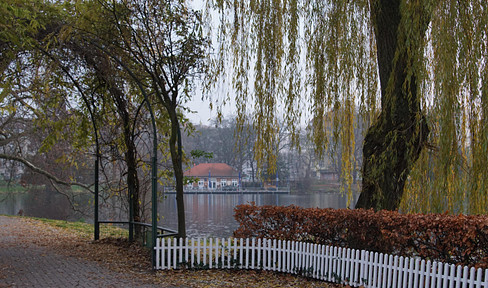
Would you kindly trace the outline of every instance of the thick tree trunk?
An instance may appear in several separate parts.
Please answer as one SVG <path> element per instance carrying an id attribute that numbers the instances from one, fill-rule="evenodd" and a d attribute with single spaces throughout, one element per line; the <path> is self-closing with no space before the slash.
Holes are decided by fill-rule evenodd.
<path id="1" fill-rule="evenodd" d="M 378 63 L 381 87 L 381 101 L 382 110 L 378 119 L 369 129 L 364 140 L 363 153 L 363 180 L 362 191 L 355 208 L 366 208 L 396 210 L 399 206 L 404 190 L 405 182 L 427 139 L 429 131 L 425 118 L 421 110 L 420 99 L 417 92 L 416 71 L 409 67 L 413 67 L 413 60 L 405 40 L 405 34 L 400 26 L 401 21 L 400 0 L 379 0 L 372 3 L 372 17 L 375 27 Z M 421 25 L 419 33 L 424 33 L 427 25 Z"/>

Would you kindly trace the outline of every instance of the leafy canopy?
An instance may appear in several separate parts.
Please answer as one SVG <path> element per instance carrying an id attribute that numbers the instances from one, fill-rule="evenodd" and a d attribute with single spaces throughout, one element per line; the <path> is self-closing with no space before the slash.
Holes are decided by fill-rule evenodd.
<path id="1" fill-rule="evenodd" d="M 375 40 L 375 24 L 371 19 L 371 13 L 381 2 L 374 0 L 339 1 L 262 0 L 232 1 L 207 1 L 208 14 L 216 8 L 220 14 L 218 32 L 219 46 L 213 59 L 212 81 L 225 74 L 229 75 L 235 95 L 240 123 L 244 123 L 248 114 L 257 132 L 257 157 L 261 163 L 276 151 L 279 111 L 282 110 L 293 143 L 297 143 L 297 127 L 303 117 L 311 126 L 316 151 L 319 155 L 326 151 L 328 134 L 332 132 L 334 140 L 342 143 L 342 180 L 350 187 L 354 160 L 354 128 L 356 115 L 370 125 L 385 106 L 381 98 L 377 60 L 377 44 Z M 406 88 L 411 74 L 416 76 L 417 89 L 422 111 L 426 115 L 431 132 L 428 141 L 430 149 L 424 149 L 409 176 L 401 209 L 407 211 L 439 212 L 447 210 L 454 212 L 485 213 L 488 206 L 488 155 L 486 151 L 488 145 L 488 2 L 481 0 L 455 1 L 440 0 L 436 1 L 402 1 L 400 7 L 402 18 L 401 27 L 408 55 L 412 60 L 407 68 Z M 429 24 L 425 33 L 418 33 L 423 20 Z M 327 131 L 328 124 L 333 127 L 331 132 Z"/>

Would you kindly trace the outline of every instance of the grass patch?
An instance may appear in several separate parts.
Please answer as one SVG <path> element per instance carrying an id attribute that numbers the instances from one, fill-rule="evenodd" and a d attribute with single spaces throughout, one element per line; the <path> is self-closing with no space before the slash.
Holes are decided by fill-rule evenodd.
<path id="1" fill-rule="evenodd" d="M 41 222 L 49 225 L 53 227 L 60 228 L 65 230 L 69 233 L 73 233 L 79 236 L 86 238 L 93 238 L 94 232 L 94 226 L 95 225 L 79 221 L 74 222 L 61 220 L 57 220 L 42 218 L 31 218 Z M 128 238 L 128 230 L 113 225 L 107 224 L 100 224 L 100 238 L 110 238 L 108 237 L 117 238 Z"/>
<path id="2" fill-rule="evenodd" d="M 12 184 L 8 185 L 1 183 L 0 184 L 0 194 L 9 194 L 7 193 L 19 194 L 28 192 L 29 188 L 30 187 L 25 187 L 21 185 L 17 184 Z"/>

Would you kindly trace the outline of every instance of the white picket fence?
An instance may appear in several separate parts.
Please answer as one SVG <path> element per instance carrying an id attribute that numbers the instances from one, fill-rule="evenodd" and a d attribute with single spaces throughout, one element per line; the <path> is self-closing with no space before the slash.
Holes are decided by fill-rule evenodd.
<path id="1" fill-rule="evenodd" d="M 303 275 L 330 282 L 346 284 L 353 286 L 376 287 L 386 288 L 395 287 L 406 287 L 410 288 L 425 287 L 465 288 L 488 287 L 488 269 L 478 269 L 452 265 L 439 262 L 415 258 L 401 257 L 384 254 L 300 242 L 263 239 L 220 239 L 216 238 L 168 239 L 158 239 L 156 250 L 156 269 L 200 268 L 205 269 L 259 269 Z"/>

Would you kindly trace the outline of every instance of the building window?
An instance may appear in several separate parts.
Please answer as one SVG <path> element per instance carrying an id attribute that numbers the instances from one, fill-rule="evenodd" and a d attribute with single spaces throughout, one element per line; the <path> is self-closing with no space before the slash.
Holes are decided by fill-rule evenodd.
<path id="1" fill-rule="evenodd" d="M 235 187 L 238 186 L 238 182 L 237 179 L 233 179 L 232 181 L 232 185 Z"/>

